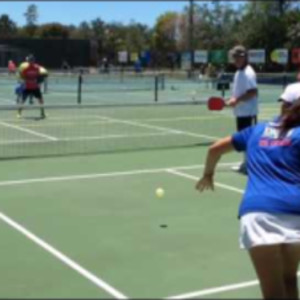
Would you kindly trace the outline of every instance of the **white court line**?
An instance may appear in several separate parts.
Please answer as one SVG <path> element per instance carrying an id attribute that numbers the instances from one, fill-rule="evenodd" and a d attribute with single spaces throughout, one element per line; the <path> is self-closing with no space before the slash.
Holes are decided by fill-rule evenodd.
<path id="1" fill-rule="evenodd" d="M 158 173 L 162 172 L 166 172 L 166 170 L 174 169 L 179 170 L 188 170 L 200 168 L 204 167 L 203 163 L 199 165 L 182 166 L 151 169 L 141 169 L 128 171 L 124 171 L 104 173 L 85 174 L 77 175 L 58 176 L 52 177 L 37 178 L 2 181 L 0 181 L 0 186 L 9 186 L 26 184 L 37 183 L 46 182 L 44 183 L 53 182 L 68 181 L 81 180 L 112 177 L 124 176 L 128 176 L 144 174 Z M 220 163 L 219 166 L 232 166 L 238 164 L 238 162 L 231 162 L 227 163 Z"/>
<path id="2" fill-rule="evenodd" d="M 200 178 L 199 177 L 188 174 L 178 171 L 178 169 L 174 168 L 169 168 L 165 171 L 168 173 L 182 177 L 196 181 Z M 236 192 L 242 194 L 245 192 L 241 189 L 224 184 L 216 182 L 214 184 L 219 187 L 224 189 Z"/>
<path id="3" fill-rule="evenodd" d="M 0 96 L 0 101 L 7 102 L 5 103 L 10 103 L 13 104 L 11 103 L 15 104 L 16 102 L 10 99 L 5 98 L 1 97 Z"/>
<path id="4" fill-rule="evenodd" d="M 206 289 L 201 290 L 183 294 L 169 297 L 165 298 L 166 299 L 190 299 L 198 297 L 210 295 L 219 293 L 224 292 L 241 289 L 245 288 L 259 285 L 259 281 L 257 280 L 253 280 L 251 281 L 247 281 L 235 284 L 226 285 L 218 287 Z M 300 271 L 296 273 L 298 278 L 300 275 Z"/>
<path id="5" fill-rule="evenodd" d="M 10 124 L 6 122 L 2 121 L 1 120 L 0 124 L 6 127 L 11 128 L 24 132 L 28 133 L 32 135 L 38 136 L 44 138 L 48 140 L 55 141 L 57 141 L 57 138 L 46 134 L 39 133 L 39 132 L 24 128 L 20 126 Z"/>
<path id="6" fill-rule="evenodd" d="M 7 224 L 30 240 L 50 254 L 75 271 L 106 292 L 112 296 L 117 299 L 128 299 L 128 297 L 123 294 L 107 283 L 95 275 L 61 252 L 31 232 L 23 226 L 18 223 L 0 211 L 0 219 Z"/>
<path id="7" fill-rule="evenodd" d="M 46 120 L 46 122 L 49 122 L 53 120 L 73 121 L 82 120 L 89 120 L 93 119 L 98 120 L 98 116 L 96 115 L 83 115 L 72 117 L 64 116 L 66 117 L 57 117 L 51 116 L 51 112 L 50 110 L 50 115 L 49 119 Z M 1 118 L 1 120 L 11 122 L 16 122 L 16 118 Z M 25 123 L 27 122 L 26 117 L 20 120 L 20 121 Z"/>
<path id="8" fill-rule="evenodd" d="M 221 138 L 219 137 L 201 134 L 197 134 L 192 132 L 175 129 L 167 127 L 163 127 L 154 125 L 146 124 L 144 123 L 127 120 L 119 119 L 112 118 L 104 116 L 99 117 L 99 118 L 103 119 L 112 120 L 121 123 L 136 126 L 151 129 L 155 129 L 161 131 L 179 134 L 200 138 L 205 138 L 211 140 L 216 140 Z"/>
<path id="9" fill-rule="evenodd" d="M 240 283 L 222 286 L 214 288 L 205 289 L 197 291 L 169 297 L 165 298 L 166 299 L 189 299 L 203 296 L 215 294 L 228 291 L 240 289 L 248 287 L 255 286 L 259 284 L 258 280 L 254 280 L 252 281 L 248 281 Z"/>
<path id="10" fill-rule="evenodd" d="M 27 124 L 26 121 L 23 125 L 24 127 L 35 128 L 53 127 L 66 126 L 71 126 L 78 125 L 78 120 L 81 119 L 86 120 L 85 124 L 88 125 L 93 125 L 112 124 L 117 123 L 120 121 L 110 120 L 97 120 L 98 118 L 97 116 L 91 116 L 92 119 L 95 118 L 96 120 L 92 120 L 88 120 L 87 115 L 86 117 L 69 119 L 69 123 L 66 118 L 52 118 L 51 116 L 51 120 L 63 120 L 68 122 L 61 122 L 37 124 Z M 141 121 L 152 122 L 157 122 L 190 121 L 202 121 L 213 119 L 219 119 L 220 117 L 228 117 L 224 115 L 220 115 L 218 116 L 213 116 L 201 117 L 197 116 L 193 117 L 188 116 L 165 118 L 155 118 L 135 119 L 131 119 L 128 121 L 133 121 L 137 122 Z M 14 119 L 10 118 L 11 119 L 3 119 L 1 120 L 8 121 L 14 121 L 13 125 L 14 124 L 17 124 Z"/>
<path id="11" fill-rule="evenodd" d="M 160 132 L 157 132 L 153 133 L 143 133 L 141 134 L 137 133 L 133 133 L 129 135 L 123 134 L 124 135 L 118 134 L 94 136 L 81 136 L 71 137 L 57 138 L 54 140 L 40 141 L 42 140 L 6 140 L 0 141 L 0 145 L 12 145 L 28 143 L 29 144 L 43 144 L 48 143 L 70 141 L 70 142 L 83 141 L 89 141 L 107 139 L 117 139 L 128 138 L 126 139 L 133 138 L 144 138 L 154 136 L 162 136 L 178 134 L 179 133 Z"/>

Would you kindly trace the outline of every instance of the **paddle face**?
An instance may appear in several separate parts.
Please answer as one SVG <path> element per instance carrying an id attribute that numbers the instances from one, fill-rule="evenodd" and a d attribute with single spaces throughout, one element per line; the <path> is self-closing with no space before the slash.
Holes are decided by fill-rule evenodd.
<path id="1" fill-rule="evenodd" d="M 207 105 L 209 110 L 216 111 L 222 110 L 225 106 L 225 102 L 223 98 L 219 97 L 210 97 L 208 100 Z"/>

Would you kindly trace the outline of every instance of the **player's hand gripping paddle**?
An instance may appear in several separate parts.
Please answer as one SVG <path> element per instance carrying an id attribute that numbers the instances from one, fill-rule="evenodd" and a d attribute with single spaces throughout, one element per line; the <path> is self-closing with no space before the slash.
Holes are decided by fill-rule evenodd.
<path id="1" fill-rule="evenodd" d="M 208 100 L 207 105 L 209 110 L 214 111 L 218 111 L 223 110 L 223 109 L 226 105 L 226 104 L 225 100 L 221 97 L 210 97 Z"/>

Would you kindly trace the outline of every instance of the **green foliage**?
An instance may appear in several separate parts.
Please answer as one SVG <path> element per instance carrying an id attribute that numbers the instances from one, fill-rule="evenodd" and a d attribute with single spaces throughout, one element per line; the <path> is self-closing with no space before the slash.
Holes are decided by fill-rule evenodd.
<path id="1" fill-rule="evenodd" d="M 294 47 L 300 45 L 300 3 L 290 0 L 275 0 L 273 1 L 247 1 L 243 4 L 234 6 L 226 1 L 194 2 L 193 17 L 194 28 L 193 33 L 193 48 L 198 49 L 228 49 L 239 42 L 249 48 L 264 48 L 268 50 L 285 47 Z M 151 28 L 143 24 L 132 21 L 127 25 L 116 22 L 105 23 L 101 18 L 83 22 L 76 26 L 72 25 L 68 26 L 56 23 L 37 25 L 38 15 L 38 8 L 35 4 L 29 5 L 24 15 L 26 19 L 26 26 L 18 28 L 14 22 L 6 15 L 0 16 L 0 36 L 5 37 L 58 38 L 89 39 L 96 41 L 102 48 L 98 51 L 114 53 L 123 50 L 131 52 L 139 52 L 147 49 L 151 49 L 158 53 L 168 53 L 189 50 L 191 45 L 190 40 L 189 16 L 190 8 L 188 1 L 186 7 L 179 13 L 168 11 L 157 18 L 155 25 Z"/>
<path id="2" fill-rule="evenodd" d="M 17 32 L 17 26 L 15 22 L 10 19 L 8 15 L 4 14 L 0 16 L 0 37 L 3 38 L 10 38 L 15 36 Z"/>
<path id="3" fill-rule="evenodd" d="M 68 38 L 69 36 L 69 28 L 58 23 L 48 23 L 50 24 L 46 24 L 39 26 L 36 32 L 36 35 L 41 38 Z"/>
<path id="4" fill-rule="evenodd" d="M 30 4 L 32 5 L 29 5 L 24 15 L 26 19 L 27 26 L 31 26 L 36 25 L 38 18 L 38 9 L 36 5 L 34 4 Z"/>
<path id="5" fill-rule="evenodd" d="M 176 51 L 177 47 L 176 48 L 177 40 L 177 34 L 178 26 L 181 33 L 184 29 L 181 16 L 176 13 L 172 12 L 167 12 L 159 17 L 156 22 L 155 26 L 152 40 L 153 46 L 156 50 L 168 52 L 172 52 Z"/>

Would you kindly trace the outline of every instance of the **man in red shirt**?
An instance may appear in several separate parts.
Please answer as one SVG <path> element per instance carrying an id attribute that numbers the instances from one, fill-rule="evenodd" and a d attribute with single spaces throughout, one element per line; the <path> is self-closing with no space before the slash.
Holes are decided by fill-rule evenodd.
<path id="1" fill-rule="evenodd" d="M 24 81 L 24 90 L 22 96 L 22 102 L 21 106 L 18 110 L 18 117 L 21 117 L 23 106 L 29 96 L 32 96 L 36 98 L 41 106 L 41 118 L 43 119 L 46 117 L 43 105 L 44 105 L 43 97 L 41 91 L 40 86 L 41 80 L 45 77 L 41 73 L 41 66 L 35 63 L 35 59 L 33 55 L 29 55 L 31 56 L 28 56 L 28 65 L 24 67 L 20 74 L 21 77 Z"/>
<path id="2" fill-rule="evenodd" d="M 16 65 L 13 60 L 9 60 L 8 64 L 8 68 L 9 74 L 15 74 L 16 70 Z"/>

